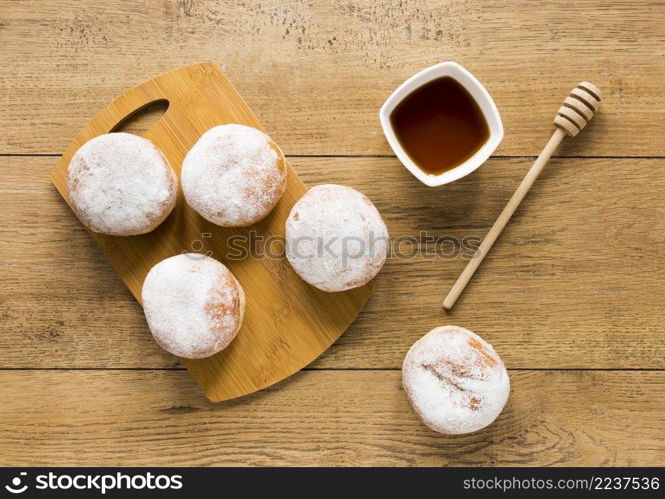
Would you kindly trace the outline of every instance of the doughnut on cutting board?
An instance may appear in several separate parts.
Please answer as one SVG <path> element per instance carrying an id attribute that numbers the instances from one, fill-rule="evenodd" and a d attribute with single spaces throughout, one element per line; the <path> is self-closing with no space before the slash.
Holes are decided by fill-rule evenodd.
<path id="1" fill-rule="evenodd" d="M 325 351 L 348 327 L 364 305 L 373 287 L 373 283 L 341 293 L 322 292 L 302 281 L 294 272 L 285 258 L 259 258 L 245 256 L 241 259 L 228 259 L 230 236 L 248 236 L 251 230 L 265 238 L 284 235 L 284 225 L 291 208 L 307 189 L 292 168 L 287 165 L 287 186 L 284 195 L 270 215 L 255 225 L 245 228 L 223 228 L 206 221 L 186 205 L 180 188 L 175 210 L 155 231 L 141 236 L 119 237 L 90 233 L 136 299 L 140 302 L 142 284 L 151 267 L 165 258 L 184 252 L 206 253 L 227 265 L 241 283 L 246 293 L 247 305 L 243 325 L 236 338 L 226 349 L 211 357 L 197 360 L 180 359 L 210 400 L 221 401 L 245 395 L 269 386 L 300 370 Z M 135 113 L 158 101 L 168 100 L 167 112 L 144 135 L 161 149 L 178 175 L 185 155 L 203 133 L 214 126 L 226 123 L 240 123 L 264 130 L 252 112 L 215 63 L 203 63 L 164 74 L 129 91 L 105 108 L 81 131 L 61 158 L 52 172 L 52 182 L 69 205 L 66 181 L 67 167 L 72 156 L 80 146 L 93 137 L 110 132 Z M 280 242 L 273 244 L 272 253 L 279 253 Z"/>

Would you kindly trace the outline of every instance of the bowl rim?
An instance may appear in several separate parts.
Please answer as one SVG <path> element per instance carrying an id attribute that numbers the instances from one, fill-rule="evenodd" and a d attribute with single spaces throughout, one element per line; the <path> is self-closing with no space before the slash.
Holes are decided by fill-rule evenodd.
<path id="1" fill-rule="evenodd" d="M 384 134 L 391 148 L 399 160 L 415 177 L 428 186 L 440 186 L 454 181 L 471 173 L 480 167 L 491 155 L 502 141 L 504 134 L 503 124 L 497 107 L 489 93 L 476 77 L 458 63 L 451 61 L 445 61 L 423 69 L 406 80 L 394 90 L 381 107 L 379 117 Z M 447 76 L 453 78 L 465 88 L 477 102 L 489 128 L 489 138 L 478 151 L 464 162 L 450 170 L 438 175 L 427 174 L 416 165 L 400 144 L 390 122 L 390 115 L 397 105 L 407 96 L 415 90 L 436 79 Z"/>

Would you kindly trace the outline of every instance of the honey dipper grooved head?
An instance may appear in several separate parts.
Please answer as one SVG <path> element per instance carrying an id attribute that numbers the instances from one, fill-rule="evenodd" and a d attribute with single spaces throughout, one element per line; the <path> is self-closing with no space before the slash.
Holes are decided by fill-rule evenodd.
<path id="1" fill-rule="evenodd" d="M 584 128 L 600 105 L 602 98 L 602 93 L 600 89 L 591 83 L 587 82 L 581 82 L 569 94 L 555 116 L 554 124 L 570 136 L 575 136 Z"/>

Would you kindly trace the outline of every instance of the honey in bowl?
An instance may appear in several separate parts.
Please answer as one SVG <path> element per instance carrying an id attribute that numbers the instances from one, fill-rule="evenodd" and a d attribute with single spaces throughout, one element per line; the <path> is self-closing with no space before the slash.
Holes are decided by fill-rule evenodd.
<path id="1" fill-rule="evenodd" d="M 473 97 L 461 84 L 451 77 L 442 77 L 431 81 L 414 90 L 401 101 L 390 114 L 390 121 L 396 137 L 401 146 L 415 164 L 428 175 L 439 175 L 460 165 L 473 156 L 488 140 L 490 136 L 489 126 L 479 106 Z"/>

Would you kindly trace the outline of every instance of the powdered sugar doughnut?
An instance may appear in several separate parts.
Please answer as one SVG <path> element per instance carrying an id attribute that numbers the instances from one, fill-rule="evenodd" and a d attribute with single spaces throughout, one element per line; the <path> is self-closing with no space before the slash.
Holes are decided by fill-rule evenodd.
<path id="1" fill-rule="evenodd" d="M 448 434 L 463 434 L 477 431 L 491 424 L 501 412 L 509 396 L 510 384 L 506 368 L 498 355 L 490 345 L 473 332 L 457 326 L 436 327 L 412 345 L 404 360 L 402 372 L 403 386 L 414 409 L 428 427 L 437 432 Z"/>
<path id="2" fill-rule="evenodd" d="M 237 124 L 228 124 L 215 127 L 204 133 L 186 156 L 183 162 L 181 176 L 183 191 L 188 204 L 203 217 L 209 221 L 218 225 L 228 227 L 248 226 L 260 220 L 270 213 L 284 192 L 286 183 L 286 168 L 282 152 L 266 134 L 254 128 Z"/>
<path id="3" fill-rule="evenodd" d="M 187 358 L 202 358 L 210 356 L 225 348 L 233 340 L 241 326 L 245 308 L 245 296 L 242 287 L 229 270 L 215 259 L 199 254 L 181 254 L 164 260 L 154 266 L 147 275 L 142 288 L 142 298 L 145 315 L 150 329 L 157 343 L 172 354 Z"/>
<path id="4" fill-rule="evenodd" d="M 364 285 L 378 273 L 386 260 L 389 241 L 388 231 L 377 209 L 365 195 L 351 188 L 339 185 L 328 184 L 313 187 L 294 205 L 286 222 L 286 255 L 296 273 L 308 283 L 324 291 L 334 292 L 346 290 Z"/>
<path id="5" fill-rule="evenodd" d="M 162 153 L 147 139 L 127 133 L 111 133 L 96 137 L 88 141 L 74 154 L 68 167 L 67 183 L 72 208 L 82 222 L 93 231 L 110 235 L 126 236 L 143 234 L 154 230 L 170 213 L 175 205 L 177 190 L 177 178 Z"/>

